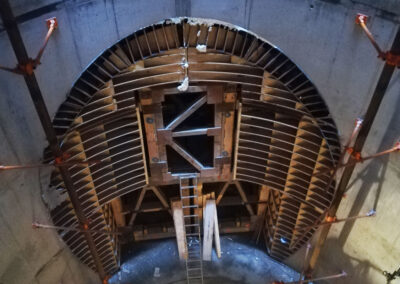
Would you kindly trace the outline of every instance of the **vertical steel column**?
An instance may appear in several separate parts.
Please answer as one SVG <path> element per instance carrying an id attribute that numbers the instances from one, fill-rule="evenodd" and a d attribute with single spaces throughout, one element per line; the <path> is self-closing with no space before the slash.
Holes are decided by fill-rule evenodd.
<path id="1" fill-rule="evenodd" d="M 53 154 L 56 157 L 62 157 L 62 152 L 47 109 L 40 89 L 34 73 L 30 74 L 24 74 L 24 78 L 43 128 Z M 0 15 L 3 21 L 3 24 L 6 30 L 19 64 L 23 66 L 29 63 L 29 58 L 20 33 L 18 27 L 17 23 L 13 14 L 8 0 L 0 0 Z M 88 221 L 83 211 L 67 166 L 60 166 L 59 169 L 63 179 L 76 215 L 80 224 L 84 227 L 88 226 Z M 102 280 L 106 277 L 106 275 L 97 251 L 92 234 L 88 231 L 83 232 L 97 270 Z"/>
<path id="2" fill-rule="evenodd" d="M 363 148 L 381 103 L 383 99 L 393 74 L 395 70 L 395 66 L 386 63 L 381 73 L 377 84 L 365 115 L 362 126 L 354 143 L 353 152 L 361 152 Z M 353 172 L 356 165 L 355 164 L 345 168 L 337 188 L 336 195 L 328 212 L 328 216 L 333 217 L 335 216 L 340 204 L 342 197 L 345 192 Z M 313 251 L 307 270 L 307 277 L 314 270 L 321 250 L 330 230 L 331 224 L 329 224 L 323 227 Z M 392 53 L 400 53 L 400 27 L 397 32 L 391 48 Z"/>

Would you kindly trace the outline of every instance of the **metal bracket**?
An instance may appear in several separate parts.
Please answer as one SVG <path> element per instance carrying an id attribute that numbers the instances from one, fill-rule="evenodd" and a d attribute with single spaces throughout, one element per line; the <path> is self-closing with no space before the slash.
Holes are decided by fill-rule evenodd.
<path id="1" fill-rule="evenodd" d="M 28 58 L 27 62 L 23 63 L 24 64 L 18 63 L 15 68 L 11 68 L 2 66 L 0 66 L 0 69 L 6 71 L 21 75 L 32 75 L 34 70 L 38 67 L 37 66 L 41 64 L 40 60 L 47 45 L 48 41 L 54 30 L 58 27 L 58 23 L 56 18 L 54 16 L 53 18 L 47 19 L 46 22 L 48 29 L 44 42 L 35 59 L 29 58 Z"/>
<path id="2" fill-rule="evenodd" d="M 386 64 L 400 68 L 400 54 L 395 54 L 391 51 L 388 51 L 384 52 L 379 46 L 372 34 L 369 30 L 366 25 L 366 23 L 369 17 L 366 15 L 358 13 L 355 20 L 355 23 L 361 26 L 372 44 L 377 51 L 378 53 L 378 58 L 382 59 Z"/>

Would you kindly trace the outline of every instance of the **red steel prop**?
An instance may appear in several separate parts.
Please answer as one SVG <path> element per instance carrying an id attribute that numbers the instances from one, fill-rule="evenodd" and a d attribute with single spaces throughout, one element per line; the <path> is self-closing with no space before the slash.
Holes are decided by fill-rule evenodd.
<path id="1" fill-rule="evenodd" d="M 353 216 L 345 218 L 339 219 L 338 219 L 335 217 L 326 216 L 325 221 L 317 225 L 313 225 L 305 227 L 300 229 L 294 230 L 294 232 L 299 231 L 308 230 L 312 228 L 316 228 L 324 225 L 338 223 L 344 222 L 356 219 L 371 217 L 372 217 L 376 216 L 376 212 L 374 210 L 370 210 L 368 213 L 361 215 Z"/>
<path id="2" fill-rule="evenodd" d="M 101 234 L 115 235 L 119 235 L 123 234 L 121 232 L 117 232 L 102 230 L 89 230 L 89 228 L 87 224 L 83 225 L 81 228 L 77 227 L 71 227 L 57 226 L 41 224 L 36 222 L 32 223 L 32 225 L 33 229 L 50 229 L 68 231 L 88 232 L 89 232 Z"/>
<path id="3" fill-rule="evenodd" d="M 367 19 L 368 21 L 368 16 L 367 16 L 363 14 L 357 14 L 355 22 L 360 25 L 366 34 L 368 38 L 376 50 L 378 54 L 378 58 L 382 59 L 384 61 L 389 65 L 395 66 L 399 68 L 400 68 L 400 54 L 395 54 L 392 52 L 388 51 L 384 52 L 379 46 L 372 34 L 369 30 L 366 25 Z"/>
<path id="4" fill-rule="evenodd" d="M 40 164 L 20 165 L 0 165 L 0 172 L 6 170 L 18 170 L 36 168 L 52 167 L 53 166 L 57 167 L 70 166 L 83 164 L 84 165 L 93 165 L 98 164 L 102 161 L 88 161 L 72 160 L 70 161 L 63 161 L 59 162 L 55 161 L 54 163 L 44 164 Z"/>
<path id="5" fill-rule="evenodd" d="M 325 190 L 328 191 L 334 179 L 339 168 L 339 165 L 344 163 L 347 151 L 351 146 L 357 134 L 361 127 L 363 120 L 359 118 L 358 118 L 355 123 L 354 129 L 353 130 L 347 142 L 344 147 L 344 149 L 341 154 L 339 158 L 337 163 L 334 168 L 328 171 L 332 171 L 328 182 Z M 295 242 L 289 247 L 291 248 L 295 247 L 302 238 L 313 228 L 323 221 L 323 217 L 324 219 L 326 215 L 328 212 L 329 208 L 325 209 L 321 215 L 321 217 L 316 219 L 315 221 L 309 229 L 304 231 L 300 238 L 298 238 L 296 242 Z"/>
<path id="6" fill-rule="evenodd" d="M 17 64 L 16 68 L 12 68 L 1 66 L 0 65 L 0 69 L 3 70 L 22 75 L 31 75 L 38 65 L 42 64 L 41 63 L 40 61 L 44 51 L 51 36 L 54 31 L 58 26 L 58 24 L 57 19 L 54 17 L 47 20 L 46 21 L 46 22 L 48 29 L 44 42 L 37 55 L 35 59 L 29 58 L 29 59 L 27 63 L 23 65 L 21 64 Z"/>

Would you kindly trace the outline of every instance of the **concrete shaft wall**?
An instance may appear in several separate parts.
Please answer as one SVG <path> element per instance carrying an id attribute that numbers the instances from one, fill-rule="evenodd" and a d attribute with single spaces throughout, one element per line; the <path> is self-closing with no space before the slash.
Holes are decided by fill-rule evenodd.
<path id="1" fill-rule="evenodd" d="M 39 1 L 15 0 L 11 3 L 20 23 L 21 32 L 29 53 L 34 56 L 42 43 L 46 30 L 44 19 L 55 15 L 59 21 L 59 28 L 51 39 L 36 74 L 52 117 L 78 75 L 101 51 L 139 28 L 169 17 L 186 16 L 213 18 L 226 21 L 251 30 L 277 46 L 307 73 L 323 95 L 345 142 L 353 126 L 354 119 L 364 113 L 383 65 L 365 36 L 354 23 L 355 14 L 360 11 L 371 16 L 369 26 L 384 50 L 391 44 L 398 25 L 400 6 L 397 1 L 363 1 L 233 0 L 208 0 L 196 1 L 174 0 L 107 0 L 103 1 L 45 0 Z M 361 214 L 375 208 L 378 213 L 377 217 L 335 226 L 322 253 L 317 275 L 330 274 L 345 269 L 350 277 L 337 283 L 383 283 L 382 269 L 392 271 L 399 265 L 400 245 L 400 229 L 396 218 L 400 212 L 398 185 L 400 181 L 399 156 L 395 154 L 366 163 L 357 169 L 347 195 L 340 208 L 338 217 Z M 89 283 L 98 281 L 95 275 L 77 261 L 58 239 L 56 232 L 32 229 L 31 224 L 33 220 L 45 223 L 51 222 L 41 196 L 42 184 L 46 184 L 46 175 L 36 170 L 1 173 L 0 198 L 0 283 Z M 46 143 L 45 138 L 22 77 L 0 72 L 0 164 L 25 164 L 39 161 Z M 399 71 L 396 71 L 367 142 L 364 153 L 369 154 L 391 147 L 400 134 L 400 115 L 396 112 L 400 107 L 400 86 Z M 0 34 L 0 65 L 15 66 L 16 60 L 6 34 L 3 30 Z M 303 250 L 287 260 L 289 264 L 298 269 L 302 268 Z"/>

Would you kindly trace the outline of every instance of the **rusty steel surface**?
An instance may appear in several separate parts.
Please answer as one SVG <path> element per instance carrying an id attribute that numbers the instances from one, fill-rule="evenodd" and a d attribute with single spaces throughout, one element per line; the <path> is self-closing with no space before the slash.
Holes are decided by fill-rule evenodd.
<path id="1" fill-rule="evenodd" d="M 154 177 L 158 171 L 168 174 L 168 167 L 160 163 L 163 156 L 150 157 L 149 153 L 157 153 L 160 149 L 151 145 L 152 138 L 170 142 L 175 138 L 197 135 L 209 135 L 215 138 L 213 157 L 222 159 L 213 167 L 221 169 L 199 178 L 204 182 L 226 182 L 223 192 L 233 183 L 239 184 L 241 198 L 245 201 L 248 189 L 240 183 L 247 182 L 270 188 L 266 207 L 264 234 L 269 254 L 281 261 L 306 243 L 314 231 L 302 237 L 298 232 L 303 228 L 312 225 L 331 204 L 334 196 L 334 183 L 327 189 L 329 174 L 314 174 L 334 168 L 340 155 L 340 146 L 336 127 L 323 100 L 314 85 L 300 69 L 276 47 L 254 34 L 222 22 L 188 18 L 179 18 L 158 23 L 136 32 L 106 50 L 88 66 L 76 82 L 54 118 L 53 123 L 63 151 L 69 154 L 71 160 L 100 160 L 94 165 L 77 164 L 68 167 L 85 214 L 91 221 L 95 230 L 112 230 L 110 224 L 114 224 L 109 203 L 116 198 L 139 192 L 143 187 L 174 183 L 172 173 L 168 181 Z M 216 109 L 220 122 L 211 128 L 174 131 L 175 122 L 155 127 L 147 125 L 161 120 L 149 117 L 162 115 L 162 97 L 175 93 L 204 92 L 216 86 L 222 86 L 216 94 L 207 94 L 207 103 L 221 104 Z M 119 253 L 116 236 L 103 234 L 95 237 L 98 251 L 105 268 L 110 274 L 118 268 Z M 64 241 L 81 260 L 93 268 L 93 262 L 79 232 L 61 232 Z M 76 226 L 77 220 L 69 199 L 51 211 L 55 226 Z M 57 168 L 52 174 L 51 185 L 62 192 L 64 185 Z M 191 115 L 190 111 L 177 118 L 179 122 Z M 250 204 L 245 204 L 249 213 L 254 211 Z M 229 90 L 230 86 L 238 86 L 234 93 Z M 177 145 L 176 150 L 190 159 Z M 193 161 L 200 172 L 205 169 Z M 206 103 L 202 98 L 197 104 Z M 164 94 L 160 96 L 150 95 L 156 93 Z M 222 154 L 223 148 L 229 149 Z"/>

